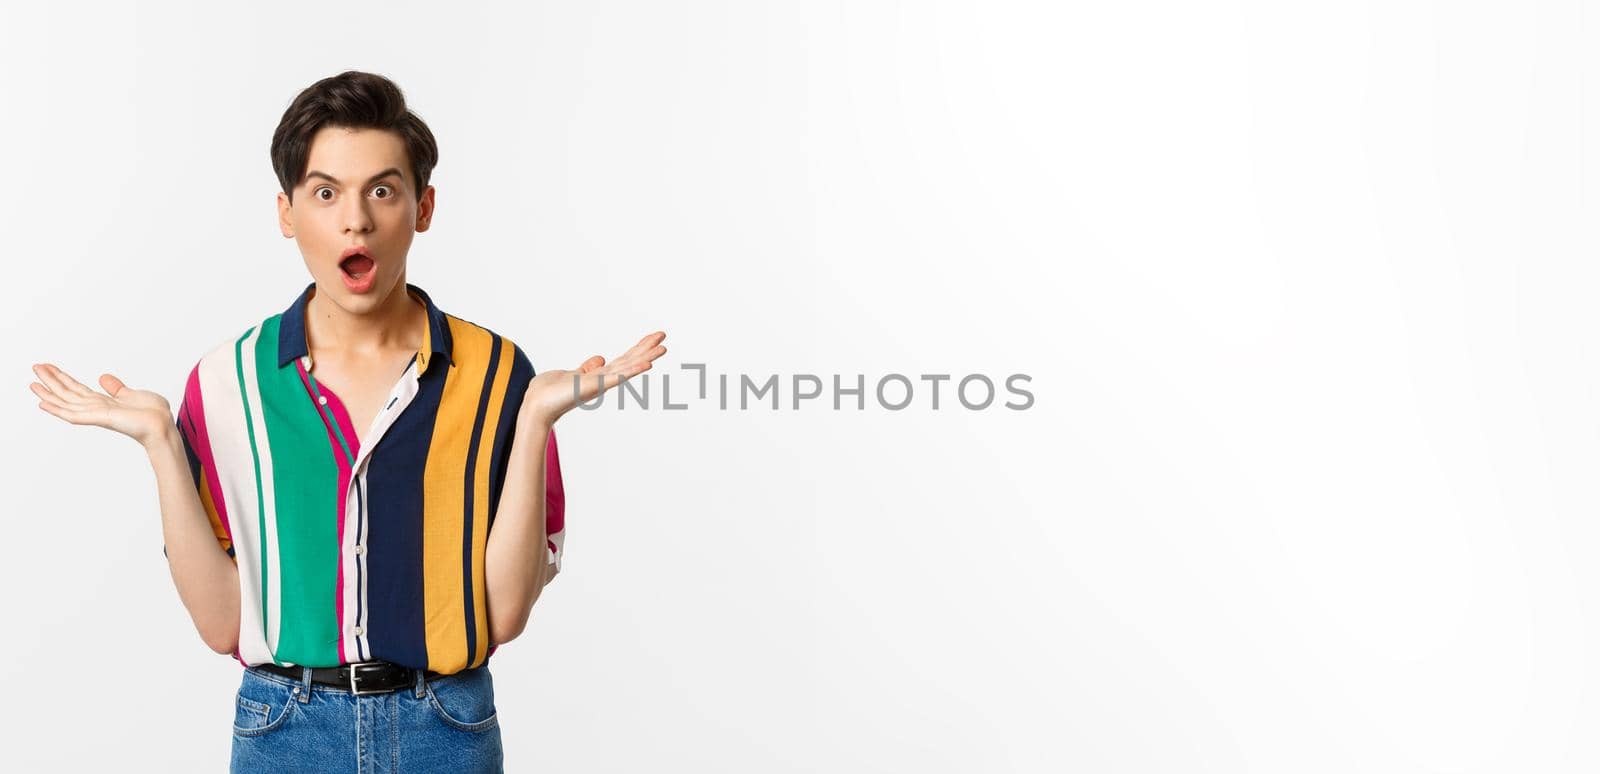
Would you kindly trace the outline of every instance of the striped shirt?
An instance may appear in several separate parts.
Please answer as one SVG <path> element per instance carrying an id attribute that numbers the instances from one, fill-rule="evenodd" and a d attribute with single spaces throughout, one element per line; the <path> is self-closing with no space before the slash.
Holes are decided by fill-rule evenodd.
<path id="1" fill-rule="evenodd" d="M 204 355 L 190 373 L 176 420 L 199 496 L 218 540 L 239 568 L 240 628 L 235 658 L 246 666 L 266 663 L 320 667 L 376 659 L 446 674 L 484 664 L 495 648 L 488 640 L 484 550 L 503 484 L 523 394 L 535 371 L 515 343 L 481 326 L 440 311 L 425 292 L 408 282 L 406 291 L 427 310 L 423 341 L 360 441 L 342 401 L 314 377 L 305 331 L 305 311 L 316 284 L 312 282 L 284 312 L 273 315 Z M 564 528 L 564 496 L 553 430 L 546 446 L 547 561 L 553 575 L 560 569 Z"/>

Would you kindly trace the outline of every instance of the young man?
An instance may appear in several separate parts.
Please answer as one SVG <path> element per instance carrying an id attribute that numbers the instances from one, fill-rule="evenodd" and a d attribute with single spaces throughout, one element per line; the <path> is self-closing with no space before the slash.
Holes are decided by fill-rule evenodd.
<path id="1" fill-rule="evenodd" d="M 98 393 L 49 364 L 34 365 L 40 408 L 70 423 L 103 426 L 141 442 L 157 476 L 166 556 L 180 596 L 206 645 L 246 666 L 235 704 L 232 771 L 500 771 L 503 757 L 488 660 L 497 647 L 521 634 L 542 588 L 560 568 L 564 502 L 552 424 L 577 404 L 644 370 L 665 351 L 657 330 L 609 363 L 596 354 L 574 369 L 538 373 L 520 346 L 490 330 L 444 311 L 405 275 L 412 234 L 428 230 L 436 194 L 428 179 L 437 157 L 434 138 L 391 81 L 352 70 L 314 83 L 292 102 L 275 132 L 270 153 L 283 190 L 278 196 L 279 229 L 296 241 L 312 280 L 290 305 L 207 352 L 190 373 L 176 420 L 166 399 L 103 373 Z"/>

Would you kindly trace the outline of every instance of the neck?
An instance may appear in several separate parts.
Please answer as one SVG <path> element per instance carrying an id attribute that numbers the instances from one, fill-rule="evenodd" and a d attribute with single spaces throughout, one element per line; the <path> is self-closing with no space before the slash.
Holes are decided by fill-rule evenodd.
<path id="1" fill-rule="evenodd" d="M 419 350 L 424 333 L 426 309 L 406 289 L 403 274 L 386 298 L 367 311 L 353 312 L 331 302 L 313 287 L 306 311 L 306 332 L 308 345 L 320 350 L 332 350 L 355 356 L 377 356 L 396 349 Z"/>

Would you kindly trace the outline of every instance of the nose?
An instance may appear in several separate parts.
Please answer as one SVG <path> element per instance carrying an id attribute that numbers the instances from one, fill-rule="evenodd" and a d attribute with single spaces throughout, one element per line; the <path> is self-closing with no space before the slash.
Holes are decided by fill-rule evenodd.
<path id="1" fill-rule="evenodd" d="M 346 223 L 346 233 L 366 233 L 372 230 L 373 224 L 364 199 L 360 197 L 350 197 L 351 204 L 346 205 L 342 215 Z"/>

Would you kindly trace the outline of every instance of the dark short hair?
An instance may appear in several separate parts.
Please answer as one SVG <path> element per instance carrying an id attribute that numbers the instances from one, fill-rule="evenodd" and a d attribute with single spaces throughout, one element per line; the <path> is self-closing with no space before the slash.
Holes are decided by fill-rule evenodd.
<path id="1" fill-rule="evenodd" d="M 329 126 L 357 129 L 377 129 L 395 132 L 405 143 L 419 201 L 437 162 L 437 146 L 433 135 L 425 123 L 407 108 L 401 89 L 387 77 L 367 72 L 351 70 L 319 80 L 300 92 L 285 111 L 274 133 L 270 150 L 273 167 L 283 191 L 292 201 L 293 189 L 305 175 L 312 140 L 320 129 Z"/>

